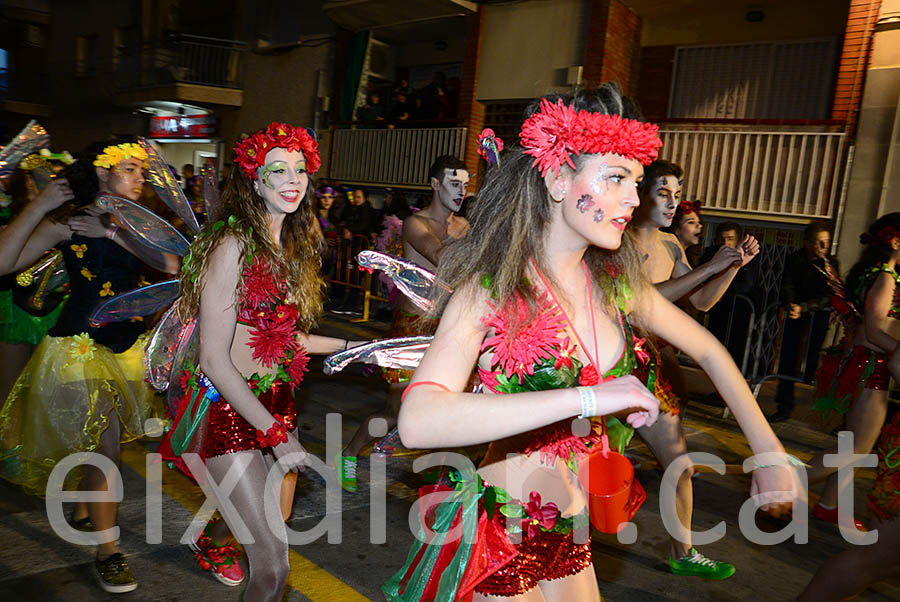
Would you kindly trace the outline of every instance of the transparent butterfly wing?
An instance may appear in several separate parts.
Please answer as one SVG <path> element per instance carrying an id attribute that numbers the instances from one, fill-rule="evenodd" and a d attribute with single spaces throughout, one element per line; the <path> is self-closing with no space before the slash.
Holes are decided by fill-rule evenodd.
<path id="1" fill-rule="evenodd" d="M 164 391 L 168 388 L 170 375 L 173 368 L 176 351 L 187 328 L 191 326 L 191 321 L 184 323 L 177 314 L 177 300 L 165 313 L 151 333 L 144 356 L 144 363 L 147 379 L 151 386 L 158 391 Z"/>
<path id="2" fill-rule="evenodd" d="M 49 147 L 50 137 L 46 130 L 35 120 L 31 120 L 21 131 L 0 150 L 0 180 L 5 180 L 10 177 L 20 161 L 28 155 L 36 152 L 43 148 Z"/>
<path id="3" fill-rule="evenodd" d="M 186 371 L 190 372 L 198 364 L 199 352 L 199 338 L 197 334 L 197 320 L 190 320 L 180 333 L 175 347 L 175 351 L 168 377 L 169 383 L 167 390 L 167 404 L 172 415 L 176 416 L 180 401 L 186 389 L 182 384 L 182 378 Z"/>
<path id="4" fill-rule="evenodd" d="M 170 224 L 144 207 L 127 199 L 103 193 L 97 196 L 96 203 L 100 208 L 113 214 L 123 226 L 127 228 L 147 250 L 140 247 L 135 249 L 135 254 L 143 261 L 155 268 L 165 271 L 167 267 L 158 252 L 169 253 L 178 256 L 185 256 L 191 244 Z"/>
<path id="5" fill-rule="evenodd" d="M 379 340 L 334 354 L 327 357 L 324 363 L 323 371 L 327 374 L 334 374 L 341 371 L 352 363 L 363 363 L 377 365 L 381 367 L 412 370 L 418 367 L 420 361 L 432 340 L 432 336 L 413 336 Z"/>
<path id="6" fill-rule="evenodd" d="M 149 181 L 159 197 L 174 211 L 195 234 L 200 231 L 200 227 L 194 213 L 181 187 L 174 177 L 166 162 L 154 143 L 144 138 L 138 138 L 141 144 L 148 154 L 147 158 Z"/>
<path id="7" fill-rule="evenodd" d="M 178 297 L 180 286 L 179 280 L 168 280 L 113 296 L 95 309 L 89 318 L 89 322 L 93 328 L 103 324 L 119 322 L 153 314 L 166 308 Z"/>
<path id="8" fill-rule="evenodd" d="M 357 262 L 361 268 L 369 270 L 382 270 L 392 281 L 399 290 L 405 295 L 419 308 L 426 312 L 431 309 L 432 303 L 430 298 L 435 284 L 449 290 L 445 284 L 437 281 L 433 273 L 411 261 L 385 253 L 367 250 L 360 252 L 357 256 Z"/>
<path id="9" fill-rule="evenodd" d="M 208 223 L 213 223 L 219 219 L 219 213 L 220 195 L 216 181 L 216 172 L 214 168 L 210 167 L 206 167 L 203 171 L 203 196 L 206 209 L 207 219 Z"/>

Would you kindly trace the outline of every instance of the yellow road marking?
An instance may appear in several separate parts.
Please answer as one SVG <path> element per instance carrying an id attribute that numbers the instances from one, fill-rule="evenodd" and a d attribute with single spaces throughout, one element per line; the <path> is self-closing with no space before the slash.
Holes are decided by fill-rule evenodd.
<path id="1" fill-rule="evenodd" d="M 371 602 L 369 599 L 315 563 L 289 548 L 290 571 L 287 582 L 289 586 L 312 600 L 337 600 L 353 602 Z M 163 492 L 192 513 L 196 513 L 203 503 L 205 496 L 197 485 L 178 470 L 168 470 L 163 473 Z M 140 445 L 122 445 L 120 452 L 121 460 L 142 477 L 146 479 L 146 448 Z"/>

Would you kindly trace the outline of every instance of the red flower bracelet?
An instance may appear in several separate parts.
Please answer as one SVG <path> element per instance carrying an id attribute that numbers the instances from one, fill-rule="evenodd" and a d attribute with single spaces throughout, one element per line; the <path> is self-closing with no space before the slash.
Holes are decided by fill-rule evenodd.
<path id="1" fill-rule="evenodd" d="M 268 430 L 264 432 L 258 429 L 256 431 L 256 439 L 260 447 L 274 447 L 281 443 L 288 442 L 288 434 L 286 428 L 283 423 L 284 417 L 278 414 L 274 414 L 275 422 Z"/>

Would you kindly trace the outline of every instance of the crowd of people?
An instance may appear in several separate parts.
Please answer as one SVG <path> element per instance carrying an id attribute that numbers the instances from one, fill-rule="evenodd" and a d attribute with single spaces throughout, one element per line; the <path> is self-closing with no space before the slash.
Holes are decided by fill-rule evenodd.
<path id="1" fill-rule="evenodd" d="M 403 122 L 442 121 L 455 119 L 458 113 L 460 82 L 459 77 L 448 77 L 443 71 L 437 71 L 429 83 L 419 88 L 411 87 L 408 79 L 401 79 L 392 86 L 380 84 L 375 80 L 370 80 L 367 86 L 365 102 L 356 109 L 355 120 L 363 127 L 403 127 Z"/>
<path id="2" fill-rule="evenodd" d="M 148 149 L 129 139 L 91 144 L 47 186 L 18 200 L 0 234 L 0 275 L 20 274 L 53 249 L 60 251 L 69 280 L 68 297 L 55 317 L 31 325 L 38 343 L 11 382 L 0 413 L 1 476 L 43 496 L 53 466 L 73 452 L 93 451 L 117 465 L 121 444 L 146 436 L 147 418 L 168 416 L 173 424 L 159 447 L 164 457 L 193 478 L 223 483 L 239 472 L 228 500 L 190 543 L 200 567 L 228 586 L 243 585 L 246 602 L 281 600 L 290 567 L 285 521 L 290 516 L 298 472 L 313 461 L 300 441 L 294 392 L 302 383 L 310 357 L 346 351 L 366 342 L 316 335 L 315 327 L 326 306 L 336 313 L 356 311 L 364 291 L 335 276 L 358 251 L 372 246 L 412 261 L 437 274 L 430 312 L 397 298 L 391 336 L 433 335 L 416 371 L 383 370 L 390 391 L 386 407 L 370 415 L 334 461 L 337 478 L 348 492 L 356 489 L 357 457 L 370 440 L 368 422 L 383 418 L 409 449 L 455 449 L 488 444 L 475 472 L 447 469 L 437 485 L 447 496 L 427 510 L 436 538 L 415 543 L 406 563 L 382 588 L 388 600 L 601 600 L 589 543 L 576 537 L 574 517 L 589 505 L 578 478 L 579 467 L 612 438 L 621 449 L 637 433 L 665 468 L 681 461 L 668 566 L 673 575 L 726 580 L 741 567 L 705 556 L 690 542 L 694 497 L 682 416 L 690 395 L 674 351 L 690 356 L 708 375 L 757 457 L 750 489 L 762 510 L 782 516 L 806 495 L 794 459 L 786 454 L 728 350 L 690 314 L 713 310 L 725 295 L 751 293 L 750 273 L 761 244 L 734 223 L 719 224 L 717 248 L 691 260 L 702 233 L 701 206 L 680 200 L 683 168 L 660 158 L 662 141 L 616 85 L 606 86 L 544 96 L 528 106 L 517 144 L 492 141 L 500 152 L 467 211 L 468 169 L 457 157 L 440 157 L 430 166 L 426 201 L 417 212 L 399 191 L 391 191 L 379 216 L 361 190 L 312 179 L 321 165 L 317 143 L 305 128 L 276 122 L 239 140 L 219 204 L 219 219 L 205 223 L 183 259 L 156 249 L 151 257 L 133 228 L 108 212 L 108 197 L 150 206 L 145 181 Z M 785 331 L 781 354 L 785 373 L 798 364 L 803 328 L 810 333 L 804 370 L 811 376 L 829 312 L 841 315 L 847 332 L 842 346 L 826 354 L 819 373 L 818 407 L 844 413 L 858 454 L 877 448 L 879 467 L 870 503 L 879 543 L 830 558 L 801 595 L 802 600 L 838 600 L 899 569 L 895 549 L 900 543 L 900 473 L 894 460 L 900 423 L 887 417 L 889 376 L 900 375 L 900 310 L 897 306 L 900 213 L 881 216 L 862 237 L 862 256 L 842 282 L 826 227 L 814 223 L 806 232 L 806 246 L 792 256 L 784 279 Z M 167 410 L 144 380 L 143 358 L 153 317 L 98 324 L 87 319 L 99 303 L 163 276 L 160 267 L 180 280 L 177 315 L 200 330 L 196 361 L 179 368 L 180 395 Z M 93 569 L 104 591 L 131 592 L 138 584 L 115 540 L 99 540 Z M 809 483 L 827 482 L 813 513 L 820 520 L 864 526 L 839 510 L 837 468 L 824 465 L 824 452 L 811 460 Z M 117 503 L 94 500 L 73 505 L 68 522 L 79 531 L 102 532 L 117 524 Z M 99 466 L 69 473 L 67 487 L 103 492 L 116 486 Z M 444 542 L 439 528 L 474 519 L 475 541 Z M 793 391 L 779 388 L 779 414 L 790 413 Z M 241 542 L 250 570 L 245 577 L 234 538 Z M 282 471 L 274 485 L 268 476 L 275 465 Z M 515 517 L 529 517 L 517 534 Z"/>

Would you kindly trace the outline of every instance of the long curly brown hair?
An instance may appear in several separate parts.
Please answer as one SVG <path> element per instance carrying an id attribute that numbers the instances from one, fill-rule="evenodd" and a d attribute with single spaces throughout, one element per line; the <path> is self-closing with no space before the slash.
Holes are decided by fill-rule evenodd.
<path id="1" fill-rule="evenodd" d="M 239 169 L 232 169 L 221 196 L 220 215 L 224 217 L 223 221 L 207 225 L 195 239 L 184 261 L 180 277 L 182 298 L 179 302 L 179 314 L 185 319 L 198 316 L 203 279 L 209 267 L 210 257 L 221 242 L 229 237 L 235 238 L 240 246 L 242 256 L 247 262 L 254 256 L 261 255 L 271 260 L 278 278 L 283 278 L 287 286 L 288 294 L 287 302 L 296 306 L 299 311 L 298 327 L 307 332 L 315 326 L 323 308 L 324 282 L 320 274 L 321 260 L 320 249 L 321 239 L 312 207 L 312 186 L 308 183 L 305 197 L 296 210 L 286 216 L 282 225 L 279 248 L 270 234 L 266 218 L 268 213 L 264 200 Z M 243 290 L 243 272 L 235 293 L 235 303 L 239 303 L 239 291 Z"/>
<path id="2" fill-rule="evenodd" d="M 443 252 L 437 274 L 439 279 L 455 289 L 469 283 L 482 281 L 485 275 L 490 276 L 490 294 L 503 304 L 517 293 L 528 302 L 533 311 L 536 307 L 536 292 L 527 280 L 530 258 L 553 281 L 544 253 L 544 233 L 551 220 L 551 200 L 544 181 L 537 169 L 532 169 L 533 157 L 526 155 L 518 145 L 509 145 L 502 155 L 500 165 L 489 170 L 482 188 L 477 194 L 470 219 L 471 229 L 465 238 L 450 241 Z M 599 297 L 614 312 L 616 292 L 610 273 L 623 274 L 634 299 L 641 300 L 643 288 L 649 285 L 641 269 L 641 262 L 636 243 L 630 231 L 626 231 L 620 248 L 615 251 L 589 246 L 584 257 Z M 544 97 L 553 102 L 559 99 L 579 110 L 618 115 L 632 119 L 640 118 L 638 111 L 614 84 L 606 84 L 596 90 L 580 90 L 571 95 L 549 95 Z M 441 314 L 450 294 L 441 287 L 434 287 L 434 315 Z M 539 100 L 531 104 L 525 117 L 539 109 Z M 575 161 L 577 168 L 581 163 L 579 156 Z M 515 324 L 514 330 L 525 324 Z"/>

